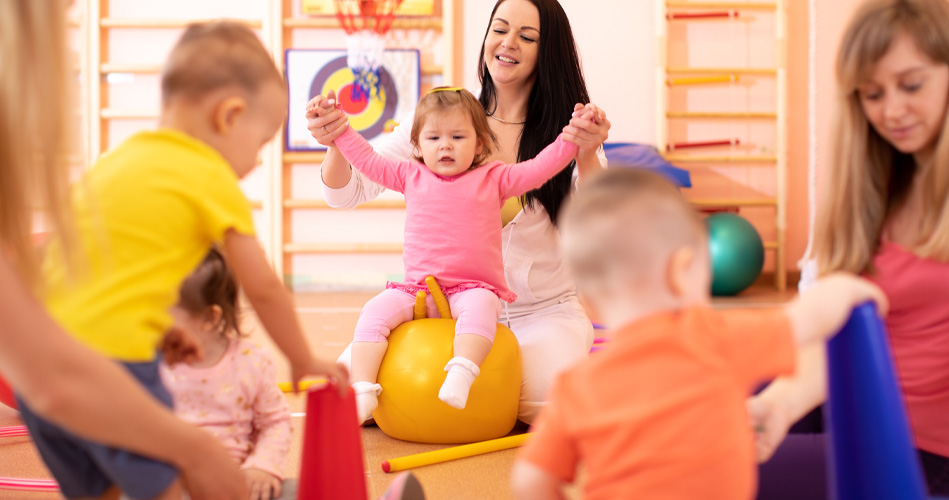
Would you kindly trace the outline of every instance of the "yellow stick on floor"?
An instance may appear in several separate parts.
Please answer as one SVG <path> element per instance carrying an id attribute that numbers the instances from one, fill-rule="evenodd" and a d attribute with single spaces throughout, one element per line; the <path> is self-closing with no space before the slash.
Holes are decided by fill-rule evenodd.
<path id="1" fill-rule="evenodd" d="M 303 391 L 314 385 L 318 384 L 322 385 L 327 383 L 327 381 L 324 377 L 320 379 L 316 379 L 301 381 L 298 385 L 299 389 Z M 278 387 L 281 391 L 286 393 L 293 392 L 292 384 L 289 382 L 278 382 Z"/>
<path id="2" fill-rule="evenodd" d="M 387 473 L 399 471 L 483 454 L 522 446 L 527 441 L 529 434 L 525 433 L 486 441 L 458 446 L 386 460 L 382 462 L 382 470 Z"/>

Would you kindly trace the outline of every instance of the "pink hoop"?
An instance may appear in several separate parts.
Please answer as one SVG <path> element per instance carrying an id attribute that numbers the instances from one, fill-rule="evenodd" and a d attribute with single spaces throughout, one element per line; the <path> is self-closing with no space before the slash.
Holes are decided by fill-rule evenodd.
<path id="1" fill-rule="evenodd" d="M 39 492 L 59 492 L 58 484 L 54 480 L 46 479 L 28 479 L 22 478 L 0 477 L 0 490 L 30 491 Z M 8 427 L 0 427 L 0 438 L 10 437 L 27 436 L 30 434 L 25 426 L 10 426 Z"/>
<path id="2" fill-rule="evenodd" d="M 10 426 L 8 427 L 0 427 L 0 438 L 7 437 L 11 437 L 24 436 L 29 435 L 27 428 L 24 426 Z"/>
<path id="3" fill-rule="evenodd" d="M 58 484 L 55 481 L 47 479 L 28 479 L 0 477 L 0 490 L 28 491 L 39 492 L 59 492 Z"/>

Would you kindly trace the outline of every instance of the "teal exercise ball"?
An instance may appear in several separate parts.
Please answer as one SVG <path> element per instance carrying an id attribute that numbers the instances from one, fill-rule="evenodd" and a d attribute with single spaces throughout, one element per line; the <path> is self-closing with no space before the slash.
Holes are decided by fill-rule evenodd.
<path id="1" fill-rule="evenodd" d="M 705 220 L 708 231 L 710 255 L 712 271 L 712 294 L 716 296 L 727 296 L 737 294 L 749 287 L 760 276 L 764 262 L 764 248 L 762 240 L 755 228 L 745 219 L 734 213 L 721 212 L 710 215 Z"/>

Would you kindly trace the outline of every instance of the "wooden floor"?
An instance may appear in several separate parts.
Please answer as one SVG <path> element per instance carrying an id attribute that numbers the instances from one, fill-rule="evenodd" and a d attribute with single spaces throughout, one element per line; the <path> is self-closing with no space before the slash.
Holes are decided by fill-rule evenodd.
<path id="1" fill-rule="evenodd" d="M 505 500 L 511 498 L 508 486 L 516 450 L 507 450 L 482 456 L 415 469 L 415 473 L 423 485 L 428 500 Z M 299 316 L 309 340 L 319 356 L 334 360 L 349 342 L 361 307 L 376 291 L 331 293 L 297 294 L 296 299 Z M 381 462 L 386 459 L 444 447 L 403 442 L 386 436 L 376 427 L 366 427 L 362 429 L 363 455 L 370 498 L 378 498 L 394 477 L 381 471 Z M 29 438 L 5 438 L 0 444 L 0 477 L 44 478 L 49 477 Z M 790 299 L 795 295 L 792 291 L 778 292 L 767 281 L 762 281 L 738 297 L 715 300 L 716 307 L 751 307 L 777 305 Z M 306 408 L 302 396 L 288 395 L 288 400 L 294 413 L 294 442 L 288 461 L 291 478 L 299 475 L 303 419 L 299 414 Z M 0 491 L 0 499 L 41 499 L 60 498 L 59 495 L 8 491 Z M 246 314 L 252 337 L 273 348 L 269 339 L 256 324 L 253 314 Z M 0 427 L 20 424 L 16 412 L 0 405 Z M 289 373 L 282 357 L 274 356 L 279 360 L 280 380 L 289 380 Z M 568 499 L 581 498 L 577 486 L 568 491 Z"/>

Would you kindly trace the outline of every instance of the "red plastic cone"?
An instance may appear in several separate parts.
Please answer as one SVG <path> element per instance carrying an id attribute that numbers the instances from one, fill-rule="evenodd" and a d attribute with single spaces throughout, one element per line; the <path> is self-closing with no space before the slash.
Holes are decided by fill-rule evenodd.
<path id="1" fill-rule="evenodd" d="M 308 392 L 301 467 L 297 499 L 302 500 L 367 500 L 367 494 L 360 431 L 357 422 L 355 396 L 351 386 L 347 391 L 345 398 L 341 398 L 336 387 L 326 386 Z"/>

